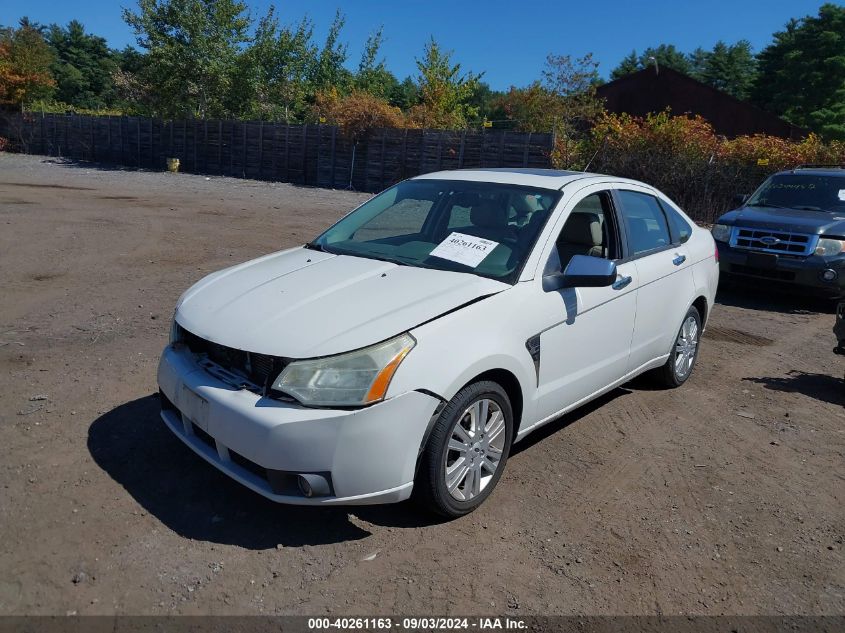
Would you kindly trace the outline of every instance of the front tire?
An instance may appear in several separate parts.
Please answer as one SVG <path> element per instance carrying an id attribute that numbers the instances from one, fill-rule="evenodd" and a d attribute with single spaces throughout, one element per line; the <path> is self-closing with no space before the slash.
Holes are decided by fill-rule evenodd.
<path id="1" fill-rule="evenodd" d="M 691 306 L 685 316 L 666 364 L 657 370 L 656 376 L 661 385 L 668 388 L 677 388 L 686 382 L 692 373 L 698 354 L 701 332 L 701 317 L 696 307 Z"/>
<path id="2" fill-rule="evenodd" d="M 499 384 L 491 381 L 480 381 L 466 386 L 446 404 L 437 420 L 424 449 L 414 488 L 414 497 L 427 509 L 451 519 L 462 516 L 476 509 L 490 494 L 500 478 L 508 457 L 514 430 L 512 407 L 506 392 Z"/>

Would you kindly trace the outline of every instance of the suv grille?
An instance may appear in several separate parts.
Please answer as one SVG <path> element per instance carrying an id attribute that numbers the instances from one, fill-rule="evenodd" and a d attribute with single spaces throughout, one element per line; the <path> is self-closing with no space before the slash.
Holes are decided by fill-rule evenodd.
<path id="1" fill-rule="evenodd" d="M 204 339 L 179 326 L 179 338 L 193 354 L 201 357 L 201 364 L 212 374 L 230 384 L 266 395 L 275 379 L 288 363 L 283 358 L 244 351 L 224 346 Z M 208 363 L 203 361 L 211 361 L 217 368 Z M 214 369 L 223 369 L 222 373 Z"/>
<path id="2" fill-rule="evenodd" d="M 813 235 L 772 230 L 740 227 L 733 227 L 731 239 L 731 245 L 738 248 L 771 253 L 788 254 L 799 256 L 809 256 L 816 246 L 817 236 Z"/>

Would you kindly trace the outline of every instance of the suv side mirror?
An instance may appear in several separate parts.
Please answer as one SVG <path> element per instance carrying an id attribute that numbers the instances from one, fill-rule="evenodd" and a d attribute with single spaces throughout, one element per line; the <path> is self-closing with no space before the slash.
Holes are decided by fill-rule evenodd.
<path id="1" fill-rule="evenodd" d="M 735 194 L 732 200 L 734 207 L 738 207 L 743 205 L 749 198 L 749 194 Z"/>
<path id="2" fill-rule="evenodd" d="M 563 272 L 558 271 L 544 276 L 542 280 L 543 291 L 550 292 L 569 287 L 604 287 L 612 285 L 616 280 L 617 274 L 615 262 L 601 258 L 574 254 Z"/>

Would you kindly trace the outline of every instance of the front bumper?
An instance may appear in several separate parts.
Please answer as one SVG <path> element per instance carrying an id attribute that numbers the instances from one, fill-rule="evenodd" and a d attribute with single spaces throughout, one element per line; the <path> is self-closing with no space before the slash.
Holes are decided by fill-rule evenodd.
<path id="1" fill-rule="evenodd" d="M 314 409 L 261 396 L 243 389 L 236 389 L 217 379 L 200 367 L 187 349 L 178 344 L 165 347 L 158 367 L 158 381 L 163 403 L 161 417 L 174 434 L 205 460 L 249 488 L 274 501 L 299 505 L 370 504 L 398 502 L 410 496 L 419 451 L 429 422 L 439 403 L 436 398 L 419 392 L 409 392 L 366 408 L 347 410 Z M 301 473 L 322 473 L 331 481 L 331 495 L 306 497 L 289 481 Z"/>
<path id="2" fill-rule="evenodd" d="M 798 257 L 756 252 L 732 247 L 725 242 L 717 242 L 719 252 L 720 272 L 723 276 L 741 279 L 765 280 L 770 283 L 792 289 L 803 290 L 811 294 L 832 297 L 845 296 L 845 254 L 834 257 L 825 258 L 814 255 L 806 257 Z M 821 277 L 825 270 L 832 270 L 836 272 L 836 278 L 828 282 Z"/>

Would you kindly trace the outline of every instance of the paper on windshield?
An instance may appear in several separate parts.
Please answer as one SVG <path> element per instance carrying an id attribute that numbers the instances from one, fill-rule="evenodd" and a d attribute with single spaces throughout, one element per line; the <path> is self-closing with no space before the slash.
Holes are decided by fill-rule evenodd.
<path id="1" fill-rule="evenodd" d="M 500 243 L 490 240 L 457 232 L 453 232 L 432 251 L 430 255 L 462 264 L 474 268 L 478 266 L 485 258 Z"/>
<path id="2" fill-rule="evenodd" d="M 840 189 L 838 192 L 838 197 L 840 201 L 845 201 L 845 189 Z"/>

